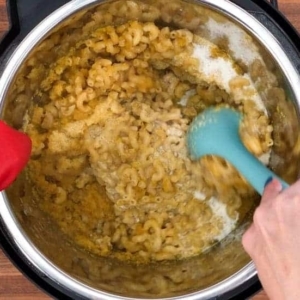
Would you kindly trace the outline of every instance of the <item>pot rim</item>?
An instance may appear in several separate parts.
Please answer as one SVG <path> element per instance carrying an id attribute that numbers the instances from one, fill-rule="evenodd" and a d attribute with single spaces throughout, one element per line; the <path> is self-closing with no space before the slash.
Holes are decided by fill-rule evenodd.
<path id="1" fill-rule="evenodd" d="M 0 192 L 0 215 L 14 243 L 26 258 L 43 274 L 60 285 L 82 296 L 94 299 L 112 300 L 113 299 L 132 299 L 134 298 L 120 296 L 97 290 L 73 278 L 58 268 L 39 251 L 29 239 L 19 224 L 10 206 L 5 192 Z M 229 17 L 247 30 L 264 45 L 273 56 L 293 89 L 293 93 L 297 102 L 298 107 L 300 104 L 300 90 L 296 88 L 300 86 L 300 78 L 294 66 L 288 58 L 278 40 L 256 19 L 243 9 L 228 0 L 194 0 L 194 3 L 206 6 L 222 13 Z M 30 52 L 52 29 L 74 13 L 82 9 L 105 1 L 97 0 L 72 0 L 55 11 L 46 18 L 31 31 L 24 39 L 10 57 L 7 63 L 5 64 L 3 73 L 0 79 L 0 111 L 2 110 L 8 90 L 17 71 Z M 212 298 L 226 293 L 238 288 L 241 284 L 255 277 L 257 273 L 253 262 L 250 262 L 240 270 L 231 276 L 220 282 L 208 288 L 192 293 L 176 297 L 176 299 L 189 299 L 191 300 Z M 164 298 L 165 299 L 175 299 L 174 297 Z"/>

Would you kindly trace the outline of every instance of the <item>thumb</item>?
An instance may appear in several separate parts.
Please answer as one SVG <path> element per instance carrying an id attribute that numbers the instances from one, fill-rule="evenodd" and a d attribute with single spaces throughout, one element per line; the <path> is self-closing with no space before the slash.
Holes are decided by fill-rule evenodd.
<path id="1" fill-rule="evenodd" d="M 280 182 L 276 179 L 271 179 L 266 182 L 266 184 L 263 195 L 262 194 L 261 204 L 265 204 L 274 199 L 282 190 L 282 186 Z"/>

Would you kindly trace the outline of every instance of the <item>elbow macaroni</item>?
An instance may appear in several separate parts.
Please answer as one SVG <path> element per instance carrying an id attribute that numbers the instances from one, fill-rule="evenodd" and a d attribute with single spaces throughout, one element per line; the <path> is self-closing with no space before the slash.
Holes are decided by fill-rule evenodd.
<path id="1" fill-rule="evenodd" d="M 190 58 L 195 37 L 189 30 L 174 30 L 168 27 L 161 28 L 149 21 L 158 11 L 148 11 L 144 22 L 132 21 L 114 27 L 108 26 L 94 30 L 90 36 L 80 41 L 68 52 L 55 62 L 41 84 L 38 96 L 47 98 L 47 105 L 43 107 L 34 104 L 29 111 L 29 122 L 25 129 L 33 140 L 35 158 L 29 165 L 28 174 L 36 188 L 36 197 L 40 199 L 40 206 L 56 220 L 62 229 L 81 246 L 98 255 L 115 257 L 124 260 L 137 260 L 141 262 L 181 259 L 197 255 L 211 247 L 217 240 L 225 225 L 221 217 L 209 207 L 209 199 L 216 196 L 226 207 L 228 216 L 233 220 L 237 220 L 243 199 L 254 195 L 254 191 L 230 164 L 217 157 L 208 156 L 195 163 L 189 159 L 185 143 L 185 135 L 192 118 L 209 105 L 229 105 L 245 114 L 241 135 L 248 149 L 257 156 L 267 153 L 272 145 L 272 127 L 267 116 L 246 99 L 234 99 L 219 86 L 203 82 L 195 72 L 199 66 L 197 60 Z M 242 88 L 246 89 L 249 84 L 246 79 L 237 77 L 229 83 L 232 89 Z M 139 14 L 139 9 L 134 1 L 126 1 L 132 15 Z M 188 91 L 194 91 L 187 99 L 186 105 L 181 105 L 180 101 Z M 196 199 L 197 190 L 205 195 L 203 200 Z M 191 19 L 190 27 L 198 25 L 200 20 Z M 95 18 L 104 18 L 109 22 L 110 16 L 95 15 Z M 64 218 L 65 211 L 72 217 Z"/>

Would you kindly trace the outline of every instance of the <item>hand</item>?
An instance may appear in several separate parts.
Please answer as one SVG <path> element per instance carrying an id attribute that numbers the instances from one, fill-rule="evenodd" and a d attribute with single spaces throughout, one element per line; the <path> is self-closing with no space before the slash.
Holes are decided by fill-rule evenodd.
<path id="1" fill-rule="evenodd" d="M 300 299 L 300 180 L 288 188 L 282 191 L 281 183 L 274 179 L 266 187 L 260 204 L 254 214 L 253 223 L 243 236 L 242 242 L 245 249 L 252 259 L 257 269 L 259 278 L 266 292 L 271 300 L 296 300 Z"/>

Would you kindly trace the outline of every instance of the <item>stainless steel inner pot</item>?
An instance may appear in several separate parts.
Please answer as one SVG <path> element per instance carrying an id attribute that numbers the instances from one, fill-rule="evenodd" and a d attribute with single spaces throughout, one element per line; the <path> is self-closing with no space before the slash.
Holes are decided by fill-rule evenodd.
<path id="1" fill-rule="evenodd" d="M 96 257 L 78 248 L 69 241 L 43 212 L 39 210 L 36 203 L 31 196 L 31 187 L 22 173 L 12 187 L 0 194 L 0 213 L 9 233 L 19 249 L 32 264 L 36 268 L 45 276 L 81 296 L 91 299 L 134 299 L 138 298 L 199 299 L 207 299 L 219 296 L 231 291 L 255 277 L 256 273 L 255 267 L 241 246 L 241 237 L 251 217 L 251 209 L 238 229 L 208 253 L 187 260 L 137 266 L 118 262 L 110 259 Z M 134 18 L 166 24 L 179 28 L 187 28 L 196 33 L 209 14 L 221 20 L 226 20 L 249 33 L 265 58 L 266 64 L 277 77 L 281 87 L 285 90 L 287 100 L 279 105 L 285 113 L 282 117 L 281 133 L 278 137 L 279 144 L 283 135 L 289 135 L 289 142 L 283 154 L 279 146 L 272 152 L 271 165 L 277 173 L 289 182 L 293 182 L 298 176 L 299 162 L 299 121 L 300 81 L 296 69 L 285 54 L 281 45 L 256 19 L 231 2 L 224 0 L 183 1 L 177 0 L 166 5 L 163 0 L 142 0 L 134 2 L 149 5 L 155 9 L 157 15 L 150 15 L 146 10 Z M 21 128 L 25 111 L 39 82 L 26 86 L 21 92 L 17 87 L 18 79 L 28 74 L 32 61 L 48 65 L 64 51 L 64 47 L 69 47 L 75 42 L 73 37 L 78 37 L 84 24 L 88 22 L 92 14 L 98 11 L 109 10 L 115 5 L 121 5 L 129 1 L 74 0 L 59 9 L 37 26 L 24 40 L 12 55 L 6 65 L 0 81 L 0 99 L 1 117 L 14 127 Z M 111 24 L 124 22 L 132 18 L 132 10 L 125 15 L 117 15 Z M 265 91 L 261 94 L 267 104 L 275 101 L 274 94 Z M 53 34 L 61 36 L 56 42 L 47 46 Z M 190 18 L 198 18 L 200 22 L 193 24 Z M 94 26 L 101 26 L 103 22 L 100 18 Z M 283 158 L 284 164 L 278 164 L 278 157 Z M 68 46 L 61 47 L 61 41 L 68 42 Z"/>

